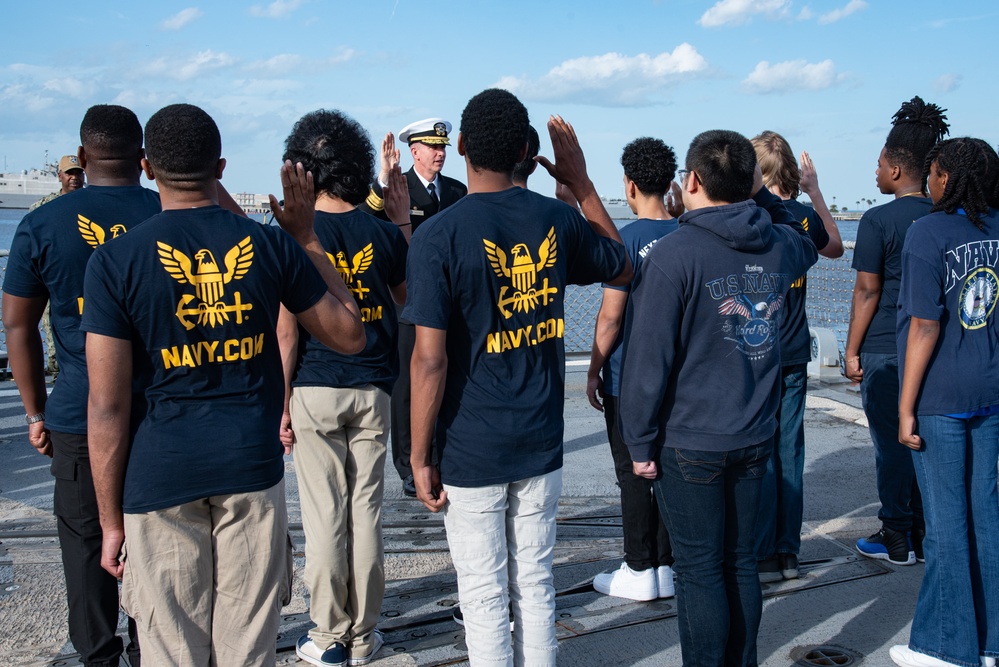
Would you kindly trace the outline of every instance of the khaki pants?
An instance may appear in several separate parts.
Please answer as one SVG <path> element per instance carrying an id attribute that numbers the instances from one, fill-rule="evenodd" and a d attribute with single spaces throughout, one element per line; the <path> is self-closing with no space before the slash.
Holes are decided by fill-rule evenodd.
<path id="1" fill-rule="evenodd" d="M 381 517 L 384 483 L 384 465 L 390 418 L 390 401 L 387 392 L 369 385 L 361 388 L 297 387 L 293 389 L 290 408 L 296 443 L 294 450 L 306 544 L 305 582 L 311 594 L 310 615 L 317 627 L 309 633 L 318 648 L 324 650 L 336 642 L 342 642 L 355 658 L 369 655 L 384 593 L 384 571 Z"/>
<path id="2" fill-rule="evenodd" d="M 126 554 L 121 605 L 138 624 L 143 666 L 241 667 L 274 665 L 281 607 L 290 600 L 293 561 L 288 533 L 284 481 L 263 491 L 209 497 L 159 511 L 125 515 Z"/>

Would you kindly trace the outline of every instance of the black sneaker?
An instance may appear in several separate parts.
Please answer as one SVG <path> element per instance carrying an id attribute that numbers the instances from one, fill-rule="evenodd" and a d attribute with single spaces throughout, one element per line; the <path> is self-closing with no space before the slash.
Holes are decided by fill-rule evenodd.
<path id="1" fill-rule="evenodd" d="M 453 607 L 452 616 L 453 620 L 460 626 L 464 627 L 464 618 L 460 606 L 457 605 Z M 514 628 L 514 619 L 512 609 L 510 609 L 509 613 L 510 631 L 513 632 Z"/>
<path id="2" fill-rule="evenodd" d="M 923 550 L 923 541 L 925 537 L 925 529 L 918 529 L 914 528 L 909 535 L 916 562 L 925 563 L 925 560 Z"/>
<path id="3" fill-rule="evenodd" d="M 759 579 L 761 583 L 774 583 L 782 580 L 780 569 L 777 556 L 775 555 L 757 562 Z"/>
<path id="4" fill-rule="evenodd" d="M 871 558 L 885 560 L 897 565 L 913 565 L 917 561 L 906 532 L 898 531 L 883 526 L 878 532 L 866 538 L 859 539 L 856 544 L 856 548 L 861 555 Z"/>
<path id="5" fill-rule="evenodd" d="M 780 573 L 783 579 L 790 580 L 799 578 L 799 567 L 797 555 L 790 553 L 778 553 L 777 555 Z"/>

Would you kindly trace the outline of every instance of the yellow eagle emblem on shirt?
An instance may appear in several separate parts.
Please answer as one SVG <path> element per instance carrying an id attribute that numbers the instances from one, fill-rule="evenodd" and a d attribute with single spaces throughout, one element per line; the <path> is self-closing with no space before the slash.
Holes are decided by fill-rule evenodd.
<path id="1" fill-rule="evenodd" d="M 508 262 L 507 253 L 495 243 L 487 239 L 483 239 L 485 251 L 492 269 L 498 277 L 510 279 L 515 293 L 511 297 L 506 297 L 509 286 L 502 286 L 497 305 L 505 317 L 509 318 L 513 313 L 506 307 L 512 305 L 517 311 L 526 312 L 536 307 L 541 299 L 546 306 L 550 296 L 557 293 L 557 287 L 549 287 L 546 277 L 540 290 L 535 288 L 539 271 L 554 266 L 557 258 L 557 240 L 553 226 L 539 247 L 537 253 L 539 261 L 535 262 L 527 245 L 523 243 L 516 244 L 509 250 L 513 260 Z"/>
<path id="2" fill-rule="evenodd" d="M 181 315 L 197 315 L 199 324 L 213 326 L 229 319 L 229 313 L 235 309 L 241 314 L 242 310 L 250 308 L 239 303 L 237 291 L 237 305 L 229 306 L 222 302 L 226 285 L 245 276 L 251 265 L 254 254 L 251 240 L 248 236 L 230 249 L 224 256 L 224 274 L 209 249 L 203 248 L 194 253 L 194 262 L 183 252 L 163 242 L 157 242 L 159 258 L 168 274 L 181 284 L 192 284 L 195 289 L 195 296 L 185 295 L 178 307 L 177 315 L 189 330 L 192 326 Z M 195 297 L 201 302 L 196 309 L 183 309 Z"/>
<path id="3" fill-rule="evenodd" d="M 91 247 L 96 248 L 105 243 L 106 232 L 99 224 L 78 213 L 78 228 L 82 237 Z M 115 238 L 127 231 L 124 225 L 120 224 L 115 224 L 110 228 L 111 238 Z"/>
<path id="4" fill-rule="evenodd" d="M 363 300 L 365 294 L 370 292 L 370 288 L 364 288 L 358 276 L 366 271 L 372 264 L 374 257 L 373 244 L 370 243 L 352 256 L 350 265 L 347 261 L 347 255 L 343 250 L 334 254 L 327 252 L 327 256 L 348 288 L 358 300 Z"/>

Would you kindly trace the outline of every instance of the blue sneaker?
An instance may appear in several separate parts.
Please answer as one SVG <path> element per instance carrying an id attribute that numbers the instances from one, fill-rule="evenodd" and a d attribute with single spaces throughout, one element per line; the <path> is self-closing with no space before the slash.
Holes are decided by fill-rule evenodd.
<path id="1" fill-rule="evenodd" d="M 348 660 L 348 653 L 344 643 L 336 642 L 324 651 L 318 648 L 307 633 L 299 639 L 296 645 L 296 655 L 302 660 L 318 667 L 344 667 Z"/>
<path id="2" fill-rule="evenodd" d="M 907 532 L 897 531 L 883 526 L 878 532 L 866 538 L 859 539 L 856 544 L 856 548 L 861 555 L 869 558 L 885 560 L 897 565 L 915 565 L 916 559 Z"/>

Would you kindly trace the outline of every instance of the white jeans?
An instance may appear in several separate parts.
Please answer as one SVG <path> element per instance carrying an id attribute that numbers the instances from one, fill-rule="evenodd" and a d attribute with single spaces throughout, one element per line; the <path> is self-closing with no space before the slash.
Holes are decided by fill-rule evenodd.
<path id="1" fill-rule="evenodd" d="M 552 570 L 553 551 L 556 534 L 555 516 L 562 485 L 562 473 L 560 469 L 547 474 L 510 483 L 473 488 L 445 486 L 449 499 L 445 511 L 445 523 L 450 551 L 456 571 L 470 664 L 474 667 L 485 666 L 533 667 L 554 666 L 557 652 L 554 621 L 555 599 Z M 512 647 L 508 617 L 508 603 L 512 603 L 515 626 Z"/>

